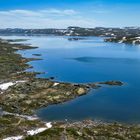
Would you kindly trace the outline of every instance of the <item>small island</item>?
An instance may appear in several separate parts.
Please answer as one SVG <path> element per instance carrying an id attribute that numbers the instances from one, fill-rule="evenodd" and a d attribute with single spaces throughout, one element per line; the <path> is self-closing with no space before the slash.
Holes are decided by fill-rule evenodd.
<path id="1" fill-rule="evenodd" d="M 105 42 L 110 42 L 121 43 L 132 44 L 136 45 L 140 44 L 140 36 L 125 36 L 123 37 L 117 37 L 109 38 L 105 39 Z"/>

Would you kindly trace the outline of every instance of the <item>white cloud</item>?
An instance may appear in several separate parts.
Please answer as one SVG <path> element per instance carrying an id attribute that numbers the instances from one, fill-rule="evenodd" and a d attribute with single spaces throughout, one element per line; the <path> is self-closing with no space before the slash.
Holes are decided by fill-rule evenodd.
<path id="1" fill-rule="evenodd" d="M 67 10 L 62 10 L 54 9 L 51 9 L 47 10 L 40 10 L 39 12 L 43 14 L 50 14 L 63 15 L 74 15 L 78 13 L 74 10 L 69 9 Z"/>
<path id="2" fill-rule="evenodd" d="M 53 9 L 50 9 L 46 10 L 39 10 L 35 11 L 29 10 L 14 10 L 4 11 L 0 11 L 0 15 L 4 15 L 9 16 L 7 15 L 12 16 L 18 16 L 16 15 L 25 16 L 45 16 L 46 14 L 49 15 L 54 15 L 52 14 L 59 15 L 73 15 L 77 13 L 76 11 L 70 9 L 68 10 L 63 10 Z"/>
<path id="3" fill-rule="evenodd" d="M 86 18 L 81 15 L 80 14 L 80 13 L 76 11 L 71 9 L 61 10 L 56 9 L 40 10 L 23 10 L 18 9 L 18 10 L 0 11 L 0 28 L 65 28 L 69 26 L 73 26 L 92 27 L 99 25 L 100 23 L 93 19 Z"/>

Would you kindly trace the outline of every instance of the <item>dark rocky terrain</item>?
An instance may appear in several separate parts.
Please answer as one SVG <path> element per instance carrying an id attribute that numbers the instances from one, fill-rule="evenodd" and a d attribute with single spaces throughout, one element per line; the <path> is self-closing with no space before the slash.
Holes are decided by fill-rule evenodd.
<path id="1" fill-rule="evenodd" d="M 82 122 L 73 122 L 69 123 L 59 122 L 55 124 L 54 123 L 54 127 L 43 132 L 34 136 L 29 136 L 24 140 L 40 140 L 38 139 L 45 140 L 139 140 L 140 138 L 140 127 L 136 125 L 126 125 L 115 123 L 106 123 L 87 120 L 86 120 Z"/>

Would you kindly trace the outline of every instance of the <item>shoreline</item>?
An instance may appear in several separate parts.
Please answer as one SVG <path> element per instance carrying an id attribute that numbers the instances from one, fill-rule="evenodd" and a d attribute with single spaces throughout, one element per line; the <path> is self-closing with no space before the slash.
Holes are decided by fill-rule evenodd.
<path id="1" fill-rule="evenodd" d="M 122 82 L 118 81 L 114 81 L 100 82 L 84 84 L 65 83 L 63 82 L 53 81 L 50 79 L 40 78 L 36 78 L 35 76 L 40 73 L 32 72 L 26 72 L 24 71 L 28 68 L 32 66 L 26 63 L 38 59 L 30 58 L 25 58 L 18 54 L 17 53 L 18 50 L 30 49 L 34 49 L 38 47 L 34 47 L 20 44 L 10 44 L 10 42 L 1 41 L 0 44 L 0 49 L 2 50 L 2 54 L 5 54 L 1 56 L 0 61 L 4 67 L 5 71 L 5 74 L 0 77 L 1 83 L 1 85 L 13 81 L 20 81 L 24 80 L 24 82 L 18 82 L 12 85 L 12 84 L 8 85 L 8 87 L 3 89 L 1 88 L 2 92 L 3 92 L 0 96 L 1 101 L 0 102 L 0 106 L 4 111 L 21 115 L 32 115 L 34 114 L 33 110 L 53 104 L 57 104 L 71 100 L 72 100 L 80 96 L 86 95 L 92 89 L 96 89 L 100 88 L 102 84 L 104 84 L 112 86 L 122 86 L 123 84 Z M 22 119 L 26 122 L 27 121 L 31 121 L 34 128 L 38 127 L 36 125 L 40 126 L 44 126 L 44 123 L 40 120 L 38 120 L 38 124 L 35 124 L 36 121 L 30 120 L 26 120 L 26 118 L 22 118 L 21 116 L 15 116 L 11 114 L 8 114 L 1 117 L 1 121 L 6 118 L 11 116 L 11 118 L 14 117 L 18 120 Z M 29 124 L 25 123 L 26 129 L 32 128 Z M 7 130 L 7 137 L 9 137 L 10 135 L 8 131 Z M 6 136 L 0 135 L 1 138 L 6 137 Z M 21 129 L 20 123 L 22 122 L 22 121 L 18 124 Z M 10 125 L 12 125 L 13 124 L 12 120 Z M 9 63 L 9 57 L 11 61 Z"/>

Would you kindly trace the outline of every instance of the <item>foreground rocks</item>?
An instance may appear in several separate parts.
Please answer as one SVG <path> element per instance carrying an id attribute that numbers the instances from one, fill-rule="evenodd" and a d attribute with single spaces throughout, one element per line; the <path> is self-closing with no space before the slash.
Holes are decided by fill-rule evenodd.
<path id="1" fill-rule="evenodd" d="M 10 114 L 8 115 L 9 114 L 0 116 L 0 139 L 6 139 L 6 138 L 12 140 L 14 140 L 18 137 L 22 139 L 27 136 L 32 135 L 33 131 L 34 133 L 36 132 L 32 130 L 36 130 L 36 131 L 40 128 L 45 129 L 43 130 L 48 129 L 48 128 L 47 124 L 49 124 L 48 122 L 46 125 L 46 123 L 41 121 L 37 119 L 31 118 L 29 119 L 23 116 L 18 116 Z M 9 137 L 13 137 L 13 139 L 11 138 Z"/>
<path id="2" fill-rule="evenodd" d="M 131 126 L 114 123 L 106 123 L 93 121 L 87 120 L 86 121 L 80 122 L 74 122 L 68 123 L 60 122 L 55 124 L 52 128 L 45 131 L 34 136 L 29 136 L 24 139 L 26 140 L 66 140 L 139 140 L 140 138 L 140 127 L 136 125 Z"/>
<path id="3" fill-rule="evenodd" d="M 0 127 L 1 129 L 0 134 L 0 138 L 3 139 L 14 140 L 18 138 L 18 139 L 29 140 L 139 140 L 140 138 L 140 126 L 138 125 L 128 125 L 116 123 L 107 123 L 96 121 L 87 120 L 80 122 L 61 122 L 45 123 L 38 120 L 28 120 L 24 118 L 14 116 L 10 115 L 5 115 L 2 117 L 0 117 Z"/>

